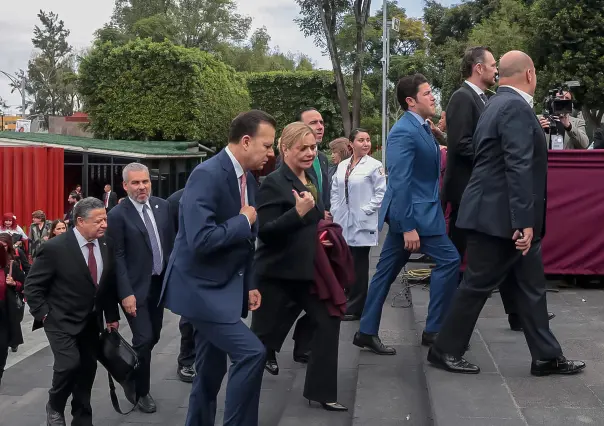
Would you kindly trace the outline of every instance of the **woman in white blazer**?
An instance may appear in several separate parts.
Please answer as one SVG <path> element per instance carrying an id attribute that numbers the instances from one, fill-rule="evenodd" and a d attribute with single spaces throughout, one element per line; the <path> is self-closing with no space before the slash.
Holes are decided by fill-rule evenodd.
<path id="1" fill-rule="evenodd" d="M 350 133 L 349 141 L 353 155 L 340 163 L 333 177 L 331 189 L 331 212 L 334 222 L 343 227 L 343 234 L 351 250 L 354 261 L 356 281 L 348 296 L 347 310 L 344 320 L 350 321 L 361 319 L 367 293 L 369 276 L 369 255 L 371 247 L 378 245 L 378 213 L 386 188 L 386 182 L 384 170 L 381 162 L 368 155 L 371 149 L 371 141 L 368 132 L 363 129 L 355 129 Z"/>

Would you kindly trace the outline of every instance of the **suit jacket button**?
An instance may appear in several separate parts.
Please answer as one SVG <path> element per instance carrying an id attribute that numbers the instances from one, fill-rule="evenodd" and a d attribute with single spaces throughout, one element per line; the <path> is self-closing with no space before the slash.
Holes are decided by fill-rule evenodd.
<path id="1" fill-rule="evenodd" d="M 243 276 L 243 272 L 241 271 L 237 274 L 239 274 L 239 276 Z"/>

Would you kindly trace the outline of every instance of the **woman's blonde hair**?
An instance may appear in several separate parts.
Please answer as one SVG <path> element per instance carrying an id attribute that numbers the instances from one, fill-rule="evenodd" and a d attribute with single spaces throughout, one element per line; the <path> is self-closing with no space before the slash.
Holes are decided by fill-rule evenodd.
<path id="1" fill-rule="evenodd" d="M 279 150 L 282 154 L 284 150 L 288 150 L 292 148 L 297 142 L 303 139 L 310 134 L 315 135 L 314 131 L 307 125 L 302 122 L 293 122 L 288 125 L 284 128 L 280 139 L 278 143 Z"/>

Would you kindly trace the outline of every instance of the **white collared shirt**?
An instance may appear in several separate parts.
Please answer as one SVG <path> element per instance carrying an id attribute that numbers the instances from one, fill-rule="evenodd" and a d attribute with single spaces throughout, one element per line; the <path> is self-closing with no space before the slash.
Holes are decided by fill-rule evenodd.
<path id="1" fill-rule="evenodd" d="M 237 179 L 237 185 L 239 190 L 240 196 L 241 194 L 241 177 L 243 176 L 244 172 L 243 168 L 242 167 L 228 147 L 226 147 L 225 150 L 231 161 L 234 167 Z M 246 186 L 245 197 L 245 204 L 248 204 L 248 199 L 247 188 Z"/>
<path id="2" fill-rule="evenodd" d="M 145 205 L 149 207 L 149 211 L 148 212 L 156 238 L 159 247 L 161 264 L 163 265 L 163 253 L 161 241 L 158 230 L 156 222 L 154 216 L 153 210 L 149 202 L 149 198 L 144 204 L 139 203 L 131 198 L 129 197 L 130 200 L 138 212 L 140 217 L 144 224 L 145 222 L 143 214 L 143 209 Z"/>
<path id="3" fill-rule="evenodd" d="M 73 231 L 81 250 L 83 256 L 87 266 L 88 266 L 89 254 L 89 249 L 87 246 L 88 243 L 94 243 L 93 253 L 96 261 L 97 269 L 97 280 L 100 280 L 102 274 L 103 268 L 103 261 L 100 249 L 100 245 L 98 239 L 90 241 L 86 240 L 81 234 L 74 226 Z M 96 283 L 98 286 L 99 282 Z"/>
<path id="4" fill-rule="evenodd" d="M 504 85 L 499 87 L 503 87 L 510 88 L 512 89 L 521 95 L 530 106 L 532 109 L 533 107 L 533 102 L 534 104 L 533 96 L 532 96 L 525 92 L 515 87 L 508 85 Z"/>
<path id="5" fill-rule="evenodd" d="M 484 91 L 473 83 L 467 80 L 465 80 L 465 83 L 471 87 L 479 96 L 485 94 Z"/>

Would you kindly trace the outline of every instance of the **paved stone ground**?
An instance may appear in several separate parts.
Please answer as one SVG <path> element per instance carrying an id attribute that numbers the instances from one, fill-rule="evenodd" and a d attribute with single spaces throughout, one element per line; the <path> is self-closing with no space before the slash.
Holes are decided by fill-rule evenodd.
<path id="1" fill-rule="evenodd" d="M 479 365 L 483 371 L 478 375 L 455 375 L 432 367 L 425 361 L 426 349 L 422 349 L 424 365 L 435 426 L 563 426 L 604 425 L 604 290 L 565 289 L 557 293 L 548 293 L 548 308 L 557 315 L 551 322 L 551 328 L 558 339 L 567 358 L 587 361 L 587 369 L 577 376 L 554 376 L 539 378 L 530 375 L 530 354 L 523 334 L 511 331 L 498 293 L 489 299 L 482 313 L 471 341 L 471 349 L 466 355 L 468 360 Z M 428 292 L 416 286 L 413 290 L 414 309 L 418 330 L 423 328 L 427 310 Z"/>
<path id="2" fill-rule="evenodd" d="M 396 425 L 427 426 L 432 425 L 416 328 L 412 309 L 393 308 L 389 302 L 403 288 L 397 283 L 384 309 L 381 332 L 387 343 L 397 346 L 398 354 L 394 357 L 380 357 L 359 349 L 351 344 L 353 336 L 358 328 L 358 322 L 342 322 L 340 338 L 338 384 L 340 402 L 349 407 L 349 413 L 333 413 L 325 411 L 317 405 L 309 406 L 302 396 L 306 368 L 292 360 L 292 340 L 288 338 L 282 352 L 278 357 L 281 371 L 278 377 L 265 374 L 262 388 L 260 412 L 260 426 L 392 426 Z M 176 375 L 176 361 L 180 339 L 177 317 L 166 311 L 162 337 L 154 352 L 152 367 L 152 393 L 158 404 L 158 412 L 150 416 L 136 411 L 125 417 L 114 412 L 109 399 L 107 379 L 104 368 L 99 366 L 93 392 L 93 418 L 95 426 L 152 425 L 183 425 L 186 417 L 190 385 L 180 382 Z M 31 317 L 27 314 L 22 326 L 26 342 L 16 354 L 9 354 L 8 368 L 0 388 L 0 426 L 39 426 L 45 424 L 45 407 L 48 389 L 51 383 L 53 358 L 43 331 L 31 332 Z M 224 385 L 219 396 L 219 410 L 215 424 L 222 425 Z M 132 336 L 126 324 L 122 323 L 121 332 L 128 339 Z M 375 265 L 379 252 L 377 248 L 372 251 L 372 269 Z M 128 409 L 129 405 L 120 394 L 121 408 Z M 66 412 L 69 421 L 69 405 Z"/>

